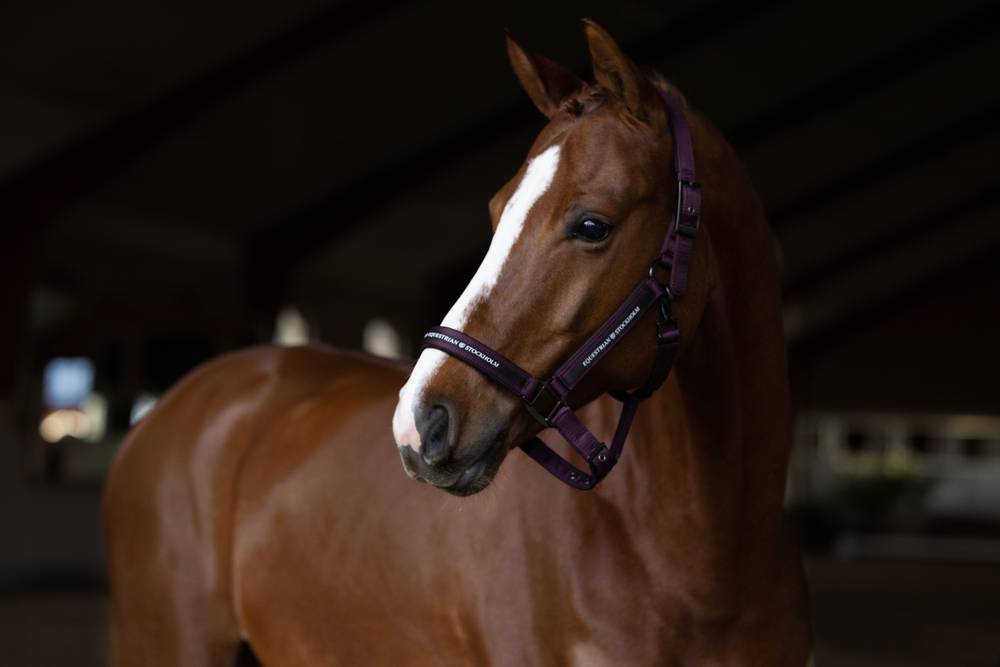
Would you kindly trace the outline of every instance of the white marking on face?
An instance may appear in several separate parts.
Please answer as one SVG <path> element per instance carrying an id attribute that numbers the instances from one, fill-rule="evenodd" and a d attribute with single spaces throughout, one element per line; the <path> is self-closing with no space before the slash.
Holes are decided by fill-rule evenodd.
<path id="1" fill-rule="evenodd" d="M 520 234 L 528 214 L 536 202 L 548 189 L 558 169 L 560 150 L 558 144 L 548 148 L 530 161 L 520 183 L 504 208 L 487 253 L 473 278 L 442 321 L 442 325 L 462 331 L 468 318 L 478 305 L 489 296 L 497 281 L 512 248 Z M 419 452 L 421 440 L 415 424 L 415 410 L 428 383 L 448 356 L 436 349 L 426 349 L 421 354 L 407 382 L 400 391 L 399 400 L 393 418 L 394 437 L 399 447 L 408 445 Z"/>

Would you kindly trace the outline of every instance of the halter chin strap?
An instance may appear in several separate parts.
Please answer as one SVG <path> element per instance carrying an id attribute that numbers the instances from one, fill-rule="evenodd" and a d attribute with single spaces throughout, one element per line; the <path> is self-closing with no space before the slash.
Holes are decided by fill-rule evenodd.
<path id="1" fill-rule="evenodd" d="M 587 490 L 594 488 L 617 463 L 639 404 L 663 384 L 670 372 L 680 337 L 679 326 L 672 314 L 672 298 L 684 294 L 700 216 L 701 193 L 695 179 L 695 166 L 690 129 L 682 106 L 670 93 L 661 91 L 668 113 L 674 148 L 674 166 L 678 187 L 677 208 L 659 254 L 650 267 L 649 276 L 635 287 L 622 304 L 588 340 L 547 379 L 536 378 L 486 344 L 462 332 L 442 326 L 432 328 L 424 337 L 421 347 L 438 349 L 468 364 L 502 387 L 521 397 L 528 412 L 546 427 L 555 428 L 589 464 L 589 474 L 572 465 L 536 437 L 520 445 L 521 449 L 557 478 L 576 489 Z M 624 404 L 610 447 L 599 441 L 580 421 L 569 406 L 568 397 L 577 385 L 640 320 L 645 313 L 657 305 L 657 352 L 649 377 L 643 386 L 630 393 L 612 394 Z M 661 266 L 670 271 L 669 284 L 661 284 L 656 277 L 656 269 Z"/>

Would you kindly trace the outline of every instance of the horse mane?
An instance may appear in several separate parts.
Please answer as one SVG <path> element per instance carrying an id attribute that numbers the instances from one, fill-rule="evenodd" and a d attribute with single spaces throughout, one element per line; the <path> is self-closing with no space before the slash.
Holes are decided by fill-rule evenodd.
<path id="1" fill-rule="evenodd" d="M 669 93 L 680 102 L 684 109 L 688 109 L 688 103 L 686 97 L 675 85 L 670 82 L 659 72 L 653 69 L 646 69 L 645 74 L 659 91 Z"/>

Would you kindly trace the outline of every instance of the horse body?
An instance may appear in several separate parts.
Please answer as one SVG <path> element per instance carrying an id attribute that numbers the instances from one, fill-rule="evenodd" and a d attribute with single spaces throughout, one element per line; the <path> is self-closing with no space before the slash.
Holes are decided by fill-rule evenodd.
<path id="1" fill-rule="evenodd" d="M 182 385 L 132 437 L 108 486 L 114 530 L 109 559 L 115 578 L 116 664 L 225 665 L 242 637 L 265 665 L 369 664 L 620 665 L 689 664 L 802 664 L 801 570 L 782 525 L 747 524 L 741 451 L 710 449 L 700 470 L 678 450 L 692 426 L 675 410 L 645 409 L 614 479 L 594 495 L 558 487 L 526 457 L 513 458 L 493 488 L 464 501 L 384 471 L 398 466 L 391 436 L 372 437 L 374 423 L 388 424 L 403 371 L 347 353 L 315 349 L 251 350 L 216 362 Z M 230 406 L 231 421 L 223 439 L 200 418 L 209 394 Z M 597 433 L 611 434 L 618 406 L 602 398 L 583 411 Z M 672 380 L 654 400 L 672 402 L 681 388 Z M 170 442 L 153 440 L 163 421 L 170 424 Z M 149 506 L 133 502 L 161 489 Z M 220 443 L 213 454 L 205 452 L 207 443 Z M 727 503 L 718 489 L 731 490 Z"/>
<path id="2" fill-rule="evenodd" d="M 115 665 L 230 665 L 244 642 L 267 667 L 306 665 L 656 665 L 691 664 L 804 665 L 810 649 L 802 566 L 783 515 L 783 492 L 790 442 L 790 415 L 776 266 L 761 208 L 732 150 L 702 118 L 691 117 L 703 188 L 713 194 L 702 221 L 711 242 L 701 242 L 694 263 L 702 279 L 693 282 L 681 322 L 687 335 L 672 375 L 639 411 L 622 461 L 596 491 L 582 492 L 562 486 L 525 456 L 510 455 L 493 484 L 473 498 L 457 499 L 402 475 L 390 424 L 408 368 L 352 353 L 322 348 L 261 348 L 230 354 L 198 370 L 168 394 L 129 437 L 109 477 L 106 493 L 107 548 L 112 587 Z M 603 395 L 578 412 L 597 436 L 610 438 L 619 406 Z"/>

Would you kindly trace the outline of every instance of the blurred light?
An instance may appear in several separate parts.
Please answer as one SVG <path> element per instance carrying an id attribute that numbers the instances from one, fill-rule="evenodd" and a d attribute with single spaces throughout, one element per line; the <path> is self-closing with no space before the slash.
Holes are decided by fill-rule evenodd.
<path id="1" fill-rule="evenodd" d="M 143 418 L 155 405 L 157 401 L 157 397 L 147 393 L 142 393 L 133 402 L 130 413 L 130 426 L 135 424 Z"/>
<path id="2" fill-rule="evenodd" d="M 286 306 L 278 313 L 273 339 L 274 343 L 281 346 L 297 346 L 309 344 L 310 339 L 309 326 L 305 319 L 297 309 L 291 306 Z"/>
<path id="3" fill-rule="evenodd" d="M 48 442 L 55 443 L 66 437 L 71 437 L 92 442 L 99 442 L 105 435 L 107 415 L 107 401 L 101 394 L 93 393 L 85 400 L 83 409 L 77 409 L 59 408 L 48 413 L 41 421 L 39 425 L 39 435 Z"/>
<path id="4" fill-rule="evenodd" d="M 1000 439 L 1000 420 L 993 416 L 979 415 L 953 415 L 942 418 L 940 430 L 945 437 L 958 440 L 965 438 Z"/>
<path id="5" fill-rule="evenodd" d="M 380 318 L 374 318 L 365 324 L 362 337 L 362 344 L 364 351 L 377 356 L 389 358 L 400 358 L 402 354 L 402 343 L 400 335 L 390 323 Z"/>
<path id="6" fill-rule="evenodd" d="M 93 392 L 87 399 L 84 405 L 84 413 L 87 418 L 88 424 L 87 432 L 80 435 L 81 438 L 91 442 L 99 442 L 104 438 L 106 430 L 108 407 L 107 399 L 101 393 Z"/>
<path id="7" fill-rule="evenodd" d="M 80 357 L 58 357 L 51 360 L 45 367 L 43 377 L 43 400 L 47 408 L 82 408 L 85 400 L 91 393 L 94 380 L 94 365 L 90 360 Z"/>
<path id="8" fill-rule="evenodd" d="M 39 432 L 42 438 L 48 442 L 53 443 L 58 442 L 67 436 L 74 436 L 87 430 L 87 418 L 81 410 L 58 409 L 51 412 L 43 418 L 39 426 Z"/>

